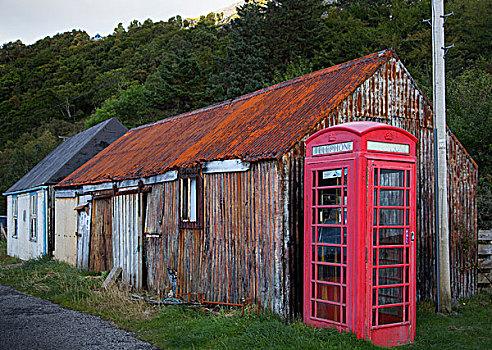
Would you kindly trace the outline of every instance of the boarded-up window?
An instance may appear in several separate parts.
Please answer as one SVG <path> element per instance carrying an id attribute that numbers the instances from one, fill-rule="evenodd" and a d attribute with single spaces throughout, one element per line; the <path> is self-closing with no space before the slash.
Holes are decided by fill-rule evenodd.
<path id="1" fill-rule="evenodd" d="M 30 195 L 30 236 L 29 236 L 31 241 L 36 241 L 37 239 L 37 194 L 34 194 Z"/>
<path id="2" fill-rule="evenodd" d="M 13 197 L 12 200 L 12 207 L 13 227 L 13 231 L 12 236 L 13 238 L 17 238 L 18 236 L 18 201 L 17 197 Z"/>

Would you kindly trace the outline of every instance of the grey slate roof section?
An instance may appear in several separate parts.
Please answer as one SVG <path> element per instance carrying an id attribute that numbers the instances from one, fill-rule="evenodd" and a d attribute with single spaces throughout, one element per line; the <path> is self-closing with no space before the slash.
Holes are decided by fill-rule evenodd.
<path id="1" fill-rule="evenodd" d="M 24 190 L 44 185 L 55 185 L 125 133 L 129 130 L 119 122 L 116 118 L 112 118 L 98 124 L 86 130 L 67 139 L 63 142 L 33 168 L 16 183 L 3 194 L 7 195 L 10 193 Z"/>

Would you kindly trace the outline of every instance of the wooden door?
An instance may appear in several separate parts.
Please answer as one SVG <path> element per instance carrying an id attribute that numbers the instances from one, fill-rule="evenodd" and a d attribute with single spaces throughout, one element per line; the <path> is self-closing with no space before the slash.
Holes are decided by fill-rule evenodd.
<path id="1" fill-rule="evenodd" d="M 89 260 L 88 264 L 89 270 L 100 271 L 111 270 L 113 266 L 112 259 L 113 259 L 112 250 L 112 197 L 106 197 L 104 198 L 97 198 L 93 200 L 91 224 L 90 227 L 90 239 Z"/>
<path id="2" fill-rule="evenodd" d="M 203 280 L 203 276 L 205 269 L 204 265 L 205 261 L 203 254 L 204 249 L 203 230 L 199 229 L 179 229 L 178 268 L 178 293 L 186 293 L 193 292 L 200 293 L 204 292 Z"/>

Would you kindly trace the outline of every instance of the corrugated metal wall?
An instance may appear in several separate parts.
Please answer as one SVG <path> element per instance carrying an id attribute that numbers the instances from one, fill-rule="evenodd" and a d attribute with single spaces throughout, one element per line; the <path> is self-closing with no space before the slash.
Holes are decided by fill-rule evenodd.
<path id="1" fill-rule="evenodd" d="M 133 194 L 117 195 L 113 197 L 113 243 L 112 247 L 113 251 L 113 265 L 118 266 L 122 268 L 122 281 L 127 284 L 137 288 L 142 288 L 142 254 L 143 250 L 142 229 L 142 218 L 141 197 L 144 195 L 140 193 L 131 193 Z"/>
<path id="2" fill-rule="evenodd" d="M 178 182 L 174 181 L 152 186 L 152 190 L 149 194 L 147 200 L 147 212 L 145 226 L 145 261 L 147 273 L 147 285 L 150 290 L 160 294 L 169 292 L 170 288 L 167 268 L 177 270 L 178 239 L 179 235 L 178 226 L 177 192 L 178 188 Z"/>
<path id="3" fill-rule="evenodd" d="M 417 200 L 417 296 L 418 300 L 432 299 L 437 301 L 437 256 L 435 226 L 436 215 L 435 190 L 435 173 L 434 162 L 435 158 L 434 145 L 434 134 L 432 128 L 421 128 L 418 147 L 417 187 L 418 185 Z"/>
<path id="4" fill-rule="evenodd" d="M 452 293 L 455 298 L 468 297 L 477 292 L 477 244 L 478 236 L 477 213 L 477 194 L 478 174 L 476 165 L 469 161 L 470 158 L 454 135 L 448 132 L 448 164 L 449 168 L 448 173 L 449 191 L 448 195 L 450 204 L 450 246 Z"/>
<path id="5" fill-rule="evenodd" d="M 282 315 L 288 316 L 297 315 L 302 309 L 303 191 L 304 146 L 302 141 L 293 146 L 290 152 L 278 161 L 255 162 L 247 172 L 210 174 L 204 174 L 204 228 L 199 230 L 178 229 L 178 181 L 154 185 L 147 201 L 146 238 L 146 265 L 148 273 L 147 282 L 150 289 L 160 293 L 169 291 L 167 267 L 178 271 L 179 292 L 203 292 L 208 300 L 239 302 L 241 297 L 251 297 L 260 301 L 266 307 Z M 418 246 L 417 286 L 419 299 L 435 299 L 436 293 L 434 174 L 434 148 L 432 124 L 432 111 L 424 95 L 417 89 L 401 64 L 392 60 L 311 130 L 308 136 L 323 128 L 350 121 L 371 120 L 401 127 L 418 137 L 419 178 L 418 187 Z M 454 297 L 469 295 L 475 291 L 475 270 L 467 267 L 476 257 L 476 251 L 463 249 L 463 242 L 474 242 L 476 234 L 476 191 L 477 170 L 472 160 L 451 136 L 449 140 L 450 208 L 452 227 L 451 253 L 453 269 L 452 284 Z"/>
<path id="6" fill-rule="evenodd" d="M 178 292 L 196 292 L 205 293 L 206 300 L 226 302 L 239 302 L 242 297 L 250 297 L 260 301 L 262 305 L 280 314 L 284 314 L 289 309 L 284 280 L 288 274 L 287 256 L 284 250 L 284 220 L 283 209 L 284 203 L 281 191 L 280 175 L 277 160 L 252 165 L 250 171 L 233 173 L 204 174 L 204 229 L 178 229 L 177 181 L 153 186 L 151 195 L 147 203 L 146 242 L 147 282 L 150 289 L 157 292 L 169 292 L 168 267 L 178 271 Z M 164 223 L 159 224 L 160 217 Z M 164 209 L 160 206 L 164 201 Z"/>
<path id="7" fill-rule="evenodd" d="M 284 303 L 285 297 L 282 281 L 284 273 L 282 205 L 283 201 L 280 191 L 278 162 L 264 162 L 252 165 L 250 171 L 239 173 L 224 173 L 205 175 L 204 198 L 205 237 L 203 249 L 204 265 L 202 284 L 209 300 L 238 302 L 241 297 L 251 297 L 260 301 L 266 307 L 281 314 L 285 313 L 287 307 Z"/>
<path id="8" fill-rule="evenodd" d="M 298 144 L 287 154 L 282 159 L 281 165 L 283 170 L 282 191 L 285 197 L 291 199 L 284 203 L 284 220 L 286 224 L 284 227 L 284 258 L 286 266 L 284 279 L 287 302 L 289 306 L 289 316 L 294 317 L 302 314 L 303 306 L 303 280 L 304 248 L 304 170 L 305 148 L 302 144 Z"/>

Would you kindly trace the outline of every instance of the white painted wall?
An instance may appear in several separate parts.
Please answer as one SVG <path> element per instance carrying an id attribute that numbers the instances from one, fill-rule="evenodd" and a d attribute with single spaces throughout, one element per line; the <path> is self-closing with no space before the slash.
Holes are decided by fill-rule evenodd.
<path id="1" fill-rule="evenodd" d="M 66 262 L 71 265 L 75 266 L 77 257 L 77 238 L 76 234 L 77 230 L 77 212 L 75 209 L 77 205 L 77 198 L 55 198 L 55 248 L 54 255 L 55 259 Z"/>
<path id="2" fill-rule="evenodd" d="M 47 210 L 47 189 L 39 189 L 36 191 L 28 192 L 15 195 L 11 195 L 7 196 L 8 235 L 7 246 L 7 254 L 11 256 L 17 257 L 23 260 L 28 260 L 33 258 L 37 258 L 47 253 L 47 224 L 46 220 Z M 37 200 L 36 204 L 37 210 L 37 238 L 34 240 L 30 240 L 30 234 L 29 230 L 30 224 L 30 194 L 37 194 Z M 12 207 L 12 199 L 17 195 L 18 207 L 18 233 L 17 238 L 13 238 L 14 229 Z"/>

